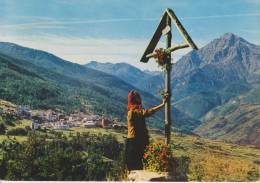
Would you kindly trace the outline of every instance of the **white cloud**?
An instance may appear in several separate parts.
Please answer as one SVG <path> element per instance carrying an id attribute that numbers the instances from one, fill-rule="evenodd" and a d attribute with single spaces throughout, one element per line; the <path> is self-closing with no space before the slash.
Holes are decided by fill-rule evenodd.
<path id="1" fill-rule="evenodd" d="M 108 23 L 121 22 L 142 21 L 157 21 L 160 19 L 158 18 L 125 18 L 105 19 L 79 19 L 61 20 L 53 19 L 49 17 L 34 17 L 36 18 L 23 16 L 19 18 L 21 18 L 33 20 L 35 21 L 27 23 L 6 24 L 1 24 L 0 27 L 2 29 L 16 28 L 20 29 L 20 28 L 24 29 L 28 28 L 29 29 L 39 26 L 44 26 L 45 28 L 48 26 L 67 26 L 77 24 L 91 24 Z M 259 17 L 260 13 L 243 13 L 241 14 L 233 14 L 213 15 L 198 16 L 184 17 L 180 18 L 180 20 L 190 20 L 211 19 L 227 18 L 238 17 Z"/>
<path id="2" fill-rule="evenodd" d="M 1 29 L 18 28 L 18 29 L 23 28 L 23 29 L 28 28 L 30 29 L 35 27 L 36 26 L 59 26 L 63 25 L 64 26 L 68 26 L 78 24 L 92 24 L 107 23 L 122 22 L 141 21 L 157 21 L 160 19 L 156 18 L 148 18 L 142 19 L 130 18 L 126 18 L 108 19 L 87 19 L 89 20 L 81 19 L 62 20 L 50 19 L 47 18 L 45 19 L 41 18 L 37 19 L 39 20 L 34 19 L 33 18 L 34 22 L 24 23 L 4 24 L 1 24 L 0 27 Z"/>

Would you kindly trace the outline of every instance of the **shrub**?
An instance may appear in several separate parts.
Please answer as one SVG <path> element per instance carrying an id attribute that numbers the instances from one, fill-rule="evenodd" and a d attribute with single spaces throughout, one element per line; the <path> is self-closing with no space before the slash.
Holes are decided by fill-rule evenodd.
<path id="1" fill-rule="evenodd" d="M 175 181 L 188 181 L 189 166 L 190 166 L 191 161 L 189 157 L 187 156 L 182 156 L 178 157 L 174 157 L 174 165 L 173 174 L 175 177 Z"/>
<path id="2" fill-rule="evenodd" d="M 247 180 L 252 181 L 258 181 L 260 177 L 260 174 L 259 167 L 253 167 L 249 172 L 248 170 L 247 176 Z"/>
<path id="3" fill-rule="evenodd" d="M 162 172 L 169 171 L 170 160 L 171 162 L 173 158 L 172 155 L 172 146 L 164 144 L 163 142 L 159 142 L 157 143 L 153 143 L 147 146 L 147 147 L 145 150 L 144 156 L 143 159 L 144 164 L 144 168 L 148 170 L 158 172 Z"/>
<path id="4" fill-rule="evenodd" d="M 17 135 L 26 136 L 28 132 L 27 131 L 26 129 L 22 128 L 13 128 L 15 129 L 11 129 L 7 131 L 7 135 Z"/>

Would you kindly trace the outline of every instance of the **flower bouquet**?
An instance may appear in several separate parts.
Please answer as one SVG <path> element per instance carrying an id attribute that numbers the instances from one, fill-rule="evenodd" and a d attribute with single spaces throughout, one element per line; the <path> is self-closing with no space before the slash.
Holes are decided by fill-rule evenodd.
<path id="1" fill-rule="evenodd" d="M 164 69 L 167 62 L 171 61 L 170 60 L 169 57 L 170 59 L 170 52 L 168 50 L 161 48 L 159 48 L 155 50 L 156 55 L 155 57 L 156 63 L 157 61 L 158 66 L 162 67 Z"/>
<path id="2" fill-rule="evenodd" d="M 153 143 L 147 146 L 147 147 L 145 150 L 144 156 L 143 158 L 144 168 L 147 170 L 155 172 L 168 172 L 170 167 L 170 162 L 173 158 L 172 153 L 173 150 L 171 145 L 167 145 L 162 142 L 157 142 L 159 143 Z"/>

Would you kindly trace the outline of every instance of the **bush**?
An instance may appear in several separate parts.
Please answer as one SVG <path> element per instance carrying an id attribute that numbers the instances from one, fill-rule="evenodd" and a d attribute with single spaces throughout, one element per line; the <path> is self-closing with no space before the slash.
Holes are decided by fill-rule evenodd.
<path id="1" fill-rule="evenodd" d="M 22 128 L 13 128 L 15 129 L 11 129 L 7 131 L 7 135 L 17 135 L 26 136 L 28 132 L 26 129 Z"/>

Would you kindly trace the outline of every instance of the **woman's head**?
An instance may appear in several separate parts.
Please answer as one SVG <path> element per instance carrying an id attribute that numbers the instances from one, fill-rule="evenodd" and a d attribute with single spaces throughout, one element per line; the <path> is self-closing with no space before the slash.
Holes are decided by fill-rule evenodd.
<path id="1" fill-rule="evenodd" d="M 142 104 L 141 97 L 136 91 L 133 90 L 129 92 L 128 95 L 128 110 L 133 109 L 138 109 L 142 108 Z"/>

